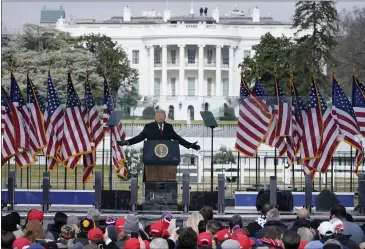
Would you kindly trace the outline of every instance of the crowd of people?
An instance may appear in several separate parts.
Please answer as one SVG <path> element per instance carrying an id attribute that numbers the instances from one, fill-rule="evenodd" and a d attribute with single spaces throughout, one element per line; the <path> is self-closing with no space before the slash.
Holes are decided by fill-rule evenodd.
<path id="1" fill-rule="evenodd" d="M 138 217 L 134 215 L 129 215 L 117 218 L 110 216 L 105 220 L 101 219 L 99 210 L 90 209 L 86 217 L 81 219 L 76 216 L 68 216 L 62 212 L 57 212 L 54 217 L 53 224 L 44 225 L 44 212 L 34 209 L 29 211 L 24 225 L 22 226 L 19 213 L 14 212 L 2 217 L 1 227 L 2 231 L 1 248 L 6 249 L 55 249 L 59 248 L 78 249 L 323 249 L 365 249 L 365 228 L 355 223 L 342 205 L 334 205 L 330 212 L 329 221 L 311 220 L 308 210 L 303 208 L 298 211 L 296 220 L 288 225 L 282 222 L 278 210 L 267 204 L 262 207 L 260 217 L 245 226 L 240 215 L 233 215 L 228 222 L 228 226 L 224 227 L 214 216 L 212 208 L 207 206 L 189 216 L 184 227 L 176 227 L 176 221 L 171 213 L 163 213 L 160 219 L 146 226 L 142 225 Z"/>

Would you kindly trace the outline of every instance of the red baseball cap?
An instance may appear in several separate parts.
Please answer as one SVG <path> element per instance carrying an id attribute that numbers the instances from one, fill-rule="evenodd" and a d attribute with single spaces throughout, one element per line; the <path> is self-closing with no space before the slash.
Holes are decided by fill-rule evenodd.
<path id="1" fill-rule="evenodd" d="M 17 239 L 13 242 L 12 247 L 13 249 L 18 248 L 16 249 L 21 249 L 26 246 L 29 246 L 31 244 L 29 240 L 25 238 L 20 238 L 18 239 Z"/>
<path id="2" fill-rule="evenodd" d="M 103 232 L 98 228 L 92 228 L 88 233 L 88 239 L 91 241 L 99 241 L 103 240 L 104 236 Z"/>
<path id="3" fill-rule="evenodd" d="M 241 249 L 250 249 L 254 244 L 255 246 L 255 241 L 251 239 L 245 235 L 243 235 L 241 236 L 232 238 L 235 240 L 241 245 Z"/>
<path id="4" fill-rule="evenodd" d="M 124 249 L 140 249 L 140 241 L 136 238 L 131 238 L 127 240 L 126 241 L 124 245 Z"/>
<path id="5" fill-rule="evenodd" d="M 162 237 L 164 229 L 165 229 L 165 227 L 163 223 L 164 222 L 159 221 L 157 222 L 155 222 L 150 225 L 150 235 L 154 237 Z"/>
<path id="6" fill-rule="evenodd" d="M 120 218 L 118 218 L 115 223 L 115 227 L 117 228 L 118 233 L 121 233 L 123 229 L 124 224 L 126 220 L 126 218 L 122 217 Z"/>
<path id="7" fill-rule="evenodd" d="M 198 235 L 198 239 L 196 240 L 198 240 L 197 245 L 200 247 L 205 247 L 212 246 L 212 242 L 213 238 L 211 234 L 207 232 L 203 232 Z"/>
<path id="8" fill-rule="evenodd" d="M 40 210 L 34 209 L 30 211 L 27 216 L 28 221 L 32 220 L 36 220 L 40 222 L 43 222 L 44 217 L 44 213 Z"/>
<path id="9" fill-rule="evenodd" d="M 231 237 L 230 233 L 229 233 L 228 229 L 224 229 L 219 231 L 214 235 L 215 240 L 218 242 L 222 242 L 227 239 L 230 239 Z"/>

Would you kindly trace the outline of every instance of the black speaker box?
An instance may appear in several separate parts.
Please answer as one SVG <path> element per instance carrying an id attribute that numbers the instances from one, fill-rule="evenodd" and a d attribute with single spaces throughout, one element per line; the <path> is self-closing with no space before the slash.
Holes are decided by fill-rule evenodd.
<path id="1" fill-rule="evenodd" d="M 117 211 L 126 210 L 130 210 L 131 197 L 131 193 L 130 191 L 120 190 L 102 190 L 101 197 L 101 209 L 104 210 L 119 210 Z"/>
<path id="2" fill-rule="evenodd" d="M 290 191 L 279 191 L 281 190 L 277 191 L 277 207 L 279 211 L 292 211 L 294 206 L 294 202 L 292 192 Z M 261 211 L 262 206 L 265 204 L 270 203 L 270 190 L 260 190 L 257 195 L 256 201 L 256 205 L 257 211 Z"/>
<path id="3" fill-rule="evenodd" d="M 147 204 L 168 205 L 177 205 L 178 199 L 177 182 L 146 182 L 145 185 L 145 203 Z"/>
<path id="4" fill-rule="evenodd" d="M 190 210 L 193 211 L 198 211 L 204 206 L 210 206 L 214 209 L 212 210 L 216 210 L 218 209 L 217 205 L 218 201 L 218 191 L 209 192 L 207 191 L 192 191 L 190 194 Z"/>
<path id="5" fill-rule="evenodd" d="M 329 212 L 333 205 L 340 203 L 338 198 L 332 191 L 325 189 L 321 191 L 316 198 L 316 212 L 320 211 L 321 212 Z"/>

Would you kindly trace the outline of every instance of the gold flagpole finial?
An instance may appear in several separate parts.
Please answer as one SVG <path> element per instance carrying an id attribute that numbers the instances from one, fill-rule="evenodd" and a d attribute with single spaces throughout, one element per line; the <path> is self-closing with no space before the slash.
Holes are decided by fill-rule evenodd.
<path id="1" fill-rule="evenodd" d="M 29 74 L 30 69 L 29 71 L 30 64 L 30 61 L 26 61 L 25 63 L 26 67 L 26 72 L 28 76 Z"/>
<path id="2" fill-rule="evenodd" d="M 332 64 L 332 70 L 334 79 L 336 75 L 336 64 Z"/>
<path id="3" fill-rule="evenodd" d="M 258 66 L 256 66 L 256 70 L 255 77 L 258 78 L 260 77 L 260 71 Z"/>

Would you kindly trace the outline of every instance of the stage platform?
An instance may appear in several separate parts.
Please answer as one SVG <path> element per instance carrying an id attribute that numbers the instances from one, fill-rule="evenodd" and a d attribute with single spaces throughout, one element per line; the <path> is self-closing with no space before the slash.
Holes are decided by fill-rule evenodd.
<path id="1" fill-rule="evenodd" d="M 254 207 L 246 208 L 226 207 L 224 214 L 215 213 L 214 217 L 219 220 L 225 225 L 234 214 L 240 214 L 245 225 L 253 221 L 259 216 L 259 212 Z M 71 205 L 67 206 L 61 205 L 50 206 L 49 212 L 45 212 L 44 216 L 47 223 L 49 224 L 53 222 L 54 215 L 58 211 L 64 212 L 68 215 L 74 215 L 80 217 L 85 217 L 88 209 L 92 207 L 91 205 L 86 205 L 82 206 L 78 205 Z M 139 211 L 135 213 L 143 224 L 148 224 L 160 218 L 163 211 Z M 41 205 L 16 205 L 14 211 L 19 212 L 22 219 L 25 220 L 27 213 L 30 209 L 41 209 Z M 296 213 L 299 207 L 290 212 L 281 212 L 281 218 L 284 223 L 290 223 L 296 219 Z M 101 217 L 105 219 L 108 216 L 120 217 L 129 214 L 129 212 L 125 212 L 106 210 L 105 211 L 101 210 Z M 313 210 L 312 219 L 319 219 L 325 221 L 329 220 L 329 212 L 320 212 L 316 213 L 314 208 Z M 184 213 L 176 211 L 172 211 L 173 216 L 178 220 L 187 220 L 189 213 Z M 353 215 L 355 222 L 359 224 L 365 224 L 365 216 L 361 216 Z M 4 209 L 2 210 L 3 216 L 11 212 Z M 351 213 L 353 209 L 347 208 L 347 212 Z"/>

